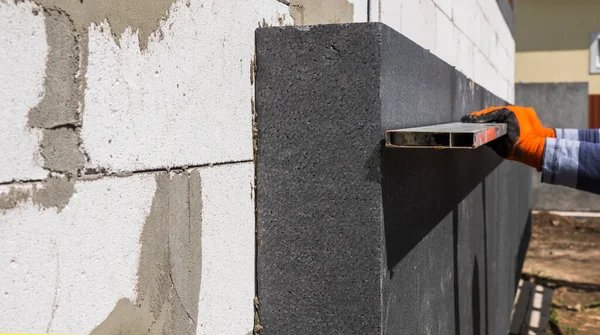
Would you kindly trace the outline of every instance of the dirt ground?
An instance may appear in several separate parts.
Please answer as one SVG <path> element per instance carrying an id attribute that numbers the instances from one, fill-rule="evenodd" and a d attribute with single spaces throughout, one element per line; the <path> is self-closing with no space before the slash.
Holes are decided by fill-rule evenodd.
<path id="1" fill-rule="evenodd" d="M 550 327 L 547 334 L 559 334 L 572 335 L 579 334 L 600 335 L 600 218 L 586 219 L 577 219 L 552 215 L 547 213 L 540 213 L 533 216 L 532 235 L 523 270 L 523 277 L 529 280 L 548 287 L 554 288 L 553 299 L 553 308 Z"/>

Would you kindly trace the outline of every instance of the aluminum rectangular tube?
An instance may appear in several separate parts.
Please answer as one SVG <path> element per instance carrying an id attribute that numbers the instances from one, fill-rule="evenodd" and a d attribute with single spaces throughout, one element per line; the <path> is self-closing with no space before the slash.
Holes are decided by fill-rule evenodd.
<path id="1" fill-rule="evenodd" d="M 506 124 L 484 123 L 486 124 L 464 123 L 457 122 L 452 123 L 412 128 L 386 131 L 386 147 L 409 148 L 425 148 L 446 149 L 450 148 L 465 149 L 474 149 L 505 135 L 507 131 Z"/>

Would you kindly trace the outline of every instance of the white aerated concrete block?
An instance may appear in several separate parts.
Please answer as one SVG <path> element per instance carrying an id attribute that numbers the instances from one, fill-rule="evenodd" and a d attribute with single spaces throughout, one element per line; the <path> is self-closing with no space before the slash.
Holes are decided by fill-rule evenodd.
<path id="1" fill-rule="evenodd" d="M 377 22 L 382 21 L 381 18 L 381 3 L 384 1 L 378 0 L 368 0 L 369 10 L 368 8 L 369 21 L 372 22 Z M 398 2 L 397 6 L 399 7 L 400 5 Z"/>
<path id="2" fill-rule="evenodd" d="M 432 0 L 415 0 L 411 1 L 403 1 L 401 5 L 401 33 L 415 42 L 425 49 L 434 50 L 436 39 L 436 8 Z"/>
<path id="3" fill-rule="evenodd" d="M 503 70 L 505 75 L 508 80 L 514 82 L 515 76 L 515 63 L 514 52 L 507 52 L 506 57 L 505 67 Z"/>
<path id="4" fill-rule="evenodd" d="M 488 72 L 487 65 L 488 61 L 478 48 L 474 48 L 473 52 L 474 72 L 473 77 L 474 81 L 487 89 L 489 85 L 487 85 L 487 81 L 493 78 L 487 78 Z"/>
<path id="5" fill-rule="evenodd" d="M 197 334 L 248 334 L 252 332 L 254 315 L 253 302 L 255 291 L 255 243 L 254 180 L 254 163 L 240 163 L 223 165 L 200 169 L 202 184 L 203 215 L 202 224 L 202 275 L 198 313 Z"/>
<path id="6" fill-rule="evenodd" d="M 0 182 L 8 182 L 14 180 L 28 180 L 44 178 L 48 173 L 42 168 L 43 164 L 39 151 L 39 144 L 41 133 L 28 127 L 28 113 L 43 98 L 46 57 L 48 52 L 44 16 L 39 7 L 32 2 L 26 2 L 0 1 L 0 142 L 2 146 L 2 153 L 0 157 Z M 33 11 L 38 11 L 37 16 Z"/>
<path id="7" fill-rule="evenodd" d="M 503 18 L 502 17 L 502 22 L 491 22 L 493 20 L 495 20 L 498 13 L 502 14 L 497 3 L 497 0 L 476 0 L 477 5 L 478 4 L 485 16 L 487 21 L 490 21 L 490 23 L 494 26 L 495 23 L 499 25 L 500 24 L 505 24 L 505 22 Z"/>
<path id="8" fill-rule="evenodd" d="M 500 22 L 503 24 L 497 23 L 498 26 L 496 31 L 500 40 L 500 41 L 503 46 L 510 54 L 514 54 L 515 50 L 515 41 L 513 36 L 509 28 L 506 24 L 504 20 Z M 499 18 L 502 18 L 502 14 L 498 11 Z"/>
<path id="9" fill-rule="evenodd" d="M 456 29 L 451 20 L 438 8 L 436 8 L 436 39 L 435 46 L 433 53 L 447 63 L 453 66 L 457 64 L 458 47 L 458 43 L 456 35 Z"/>
<path id="10" fill-rule="evenodd" d="M 492 44 L 496 44 L 497 37 L 495 32 L 492 27 L 486 19 L 482 18 L 479 22 L 480 23 L 479 34 L 479 41 L 477 46 L 488 59 L 491 59 Z"/>
<path id="11" fill-rule="evenodd" d="M 398 1 L 384 0 L 376 3 L 381 7 L 374 6 L 372 10 L 379 8 L 379 14 L 382 22 L 392 27 L 424 48 L 429 50 L 444 61 L 453 66 L 470 78 L 496 95 L 504 99 L 509 99 L 511 95 L 509 87 L 514 80 L 514 40 L 495 0 L 404 0 Z M 377 14 L 371 13 L 372 17 L 377 18 Z M 513 46 L 512 53 L 508 50 Z"/>
<path id="12" fill-rule="evenodd" d="M 470 38 L 477 48 L 482 48 L 480 47 L 483 43 L 483 39 L 489 38 L 489 36 L 485 36 L 481 30 L 481 21 L 484 21 L 485 19 L 484 15 L 479 6 L 477 5 L 476 0 L 471 0 L 469 5 L 473 8 L 468 12 L 474 14 L 471 18 L 472 22 L 466 27 L 464 31 L 466 35 Z"/>
<path id="13" fill-rule="evenodd" d="M 484 64 L 484 75 L 485 77 L 483 86 L 487 88 L 491 92 L 501 98 L 505 100 L 507 99 L 506 92 L 506 80 L 492 65 L 486 57 Z"/>
<path id="14" fill-rule="evenodd" d="M 402 3 L 404 1 L 390 0 L 383 0 L 379 1 L 372 1 L 372 3 L 377 3 L 379 7 L 379 18 L 376 17 L 376 21 L 378 19 L 398 32 L 402 32 L 402 10 L 403 12 Z"/>
<path id="15" fill-rule="evenodd" d="M 460 1 L 458 0 L 433 0 L 437 7 L 447 16 L 451 19 L 452 17 L 452 2 L 455 1 Z"/>
<path id="16" fill-rule="evenodd" d="M 507 81 L 507 91 L 508 89 L 507 96 L 507 102 L 513 104 L 514 104 L 515 100 L 515 91 L 514 87 L 515 85 L 514 81 L 509 81 L 511 80 Z"/>
<path id="17" fill-rule="evenodd" d="M 456 68 L 466 76 L 474 80 L 474 73 L 475 69 L 474 58 L 474 48 L 472 43 L 465 34 L 458 30 L 456 31 L 457 43 L 457 59 Z"/>
<path id="18" fill-rule="evenodd" d="M 507 87 L 508 91 L 507 96 L 507 102 L 513 104 L 515 103 L 515 92 L 514 85 L 515 87 L 514 81 L 509 81 L 511 80 L 507 81 Z"/>
<path id="19" fill-rule="evenodd" d="M 353 22 L 367 22 L 369 21 L 368 16 L 369 9 L 368 11 L 369 4 L 368 4 L 370 0 L 348 0 L 348 2 L 353 4 L 354 13 Z"/>
<path id="20" fill-rule="evenodd" d="M 510 64 L 509 66 L 509 61 L 508 56 L 505 50 L 498 44 L 497 45 L 496 51 L 493 58 L 492 56 L 490 59 L 493 63 L 496 68 L 504 78 L 509 79 L 510 75 L 510 71 L 508 71 Z"/>
<path id="21" fill-rule="evenodd" d="M 494 91 L 496 95 L 507 101 L 509 100 L 508 89 L 508 81 L 500 76 L 494 69 L 495 75 L 496 73 L 497 78 L 494 82 Z"/>
<path id="22" fill-rule="evenodd" d="M 169 16 L 159 24 L 160 32 L 151 36 L 146 50 L 140 52 L 137 33 L 126 29 L 117 45 L 107 21 L 89 28 L 89 52 L 82 133 L 83 147 L 89 157 L 88 168 L 104 168 L 114 171 L 133 171 L 167 167 L 199 165 L 210 163 L 251 160 L 253 155 L 252 138 L 252 108 L 253 90 L 251 69 L 254 56 L 254 30 L 264 23 L 279 26 L 279 20 L 291 23 L 288 6 L 273 0 L 252 0 L 205 2 L 179 0 L 172 5 Z"/>
<path id="23" fill-rule="evenodd" d="M 75 186 L 75 192 L 71 197 L 67 206 L 59 212 L 55 208 L 41 209 L 30 201 L 24 202 L 0 214 L 0 316 L 0 330 L 7 332 L 24 333 L 89 333 L 108 316 L 120 298 L 134 299 L 140 246 L 140 234 L 146 217 L 150 210 L 156 186 L 154 175 L 137 175 L 125 178 L 108 178 L 92 181 L 78 181 Z M 30 186 L 18 186 L 21 191 L 32 190 Z M 7 185 L 0 189 L 0 194 L 11 190 Z"/>
<path id="24" fill-rule="evenodd" d="M 493 38 L 490 42 L 489 47 L 489 51 L 488 60 L 500 71 L 502 71 L 502 64 L 498 63 L 501 61 L 502 55 L 504 52 L 503 48 L 501 46 L 496 34 L 494 33 Z"/>
<path id="25" fill-rule="evenodd" d="M 455 26 L 469 38 L 474 44 L 478 44 L 479 38 L 480 20 L 482 19 L 480 10 L 475 0 L 454 0 L 452 3 L 452 16 Z"/>
<path id="26" fill-rule="evenodd" d="M 136 287 L 141 247 L 140 236 L 153 207 L 157 190 L 156 174 L 150 173 L 121 178 L 109 177 L 91 181 L 76 181 L 74 193 L 61 211 L 54 208 L 43 209 L 28 200 L 0 213 L 0 316 L 0 329 L 20 333 L 89 333 L 107 318 L 120 298 L 127 298 L 134 302 L 137 297 Z M 199 168 L 202 190 L 202 264 L 198 311 L 197 334 L 247 334 L 253 329 L 255 266 L 254 167 L 252 162 Z M 33 185 L 17 186 L 20 192 L 33 191 Z M 12 189 L 8 186 L 1 186 L 0 192 L 4 197 Z M 188 201 L 182 193 L 181 202 Z"/>
<path id="27" fill-rule="evenodd" d="M 503 45 L 506 50 L 514 50 L 515 46 L 514 38 L 506 22 L 498 5 L 496 0 L 476 0 L 479 6 L 484 14 L 486 19 L 494 31 L 498 36 L 501 44 Z"/>
<path id="28" fill-rule="evenodd" d="M 495 95 L 504 100 L 507 101 L 509 100 L 508 89 L 508 81 L 490 62 L 486 60 L 483 64 L 483 72 L 480 77 L 484 77 L 482 86 Z"/>

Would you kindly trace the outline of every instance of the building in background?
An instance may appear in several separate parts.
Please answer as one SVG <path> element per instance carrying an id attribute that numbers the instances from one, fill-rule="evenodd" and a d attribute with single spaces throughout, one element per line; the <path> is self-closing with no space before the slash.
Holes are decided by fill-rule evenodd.
<path id="1" fill-rule="evenodd" d="M 575 82 L 588 83 L 590 99 L 590 105 L 589 126 L 595 128 L 600 127 L 600 120 L 596 114 L 598 108 L 597 96 L 600 96 L 600 64 L 598 39 L 600 38 L 600 3 L 596 1 L 576 0 L 569 1 L 553 0 L 518 0 L 515 8 L 516 28 L 516 81 L 524 83 L 571 83 Z"/>

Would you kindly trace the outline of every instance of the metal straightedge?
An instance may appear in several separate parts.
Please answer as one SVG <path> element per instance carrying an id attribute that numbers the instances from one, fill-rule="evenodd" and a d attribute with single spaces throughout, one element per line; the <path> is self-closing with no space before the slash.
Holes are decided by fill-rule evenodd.
<path id="1" fill-rule="evenodd" d="M 386 131 L 385 137 L 386 141 L 386 147 L 397 148 L 424 148 L 447 149 L 455 148 L 458 149 L 474 149 L 505 135 L 507 131 L 506 123 L 463 123 L 457 122 L 452 123 L 412 128 Z"/>

